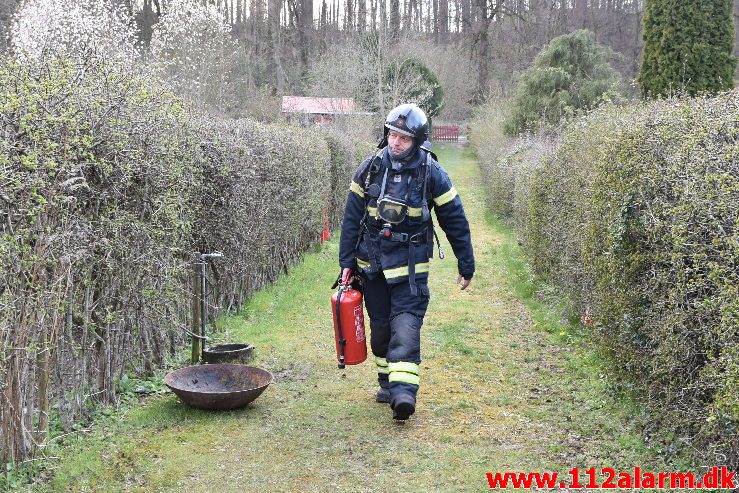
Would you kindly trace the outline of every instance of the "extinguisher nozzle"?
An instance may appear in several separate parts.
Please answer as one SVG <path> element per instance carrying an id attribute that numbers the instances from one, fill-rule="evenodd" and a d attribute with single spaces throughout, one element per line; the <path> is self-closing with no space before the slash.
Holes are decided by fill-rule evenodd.
<path id="1" fill-rule="evenodd" d="M 338 369 L 345 369 L 345 364 L 343 363 L 338 363 L 337 365 Z"/>

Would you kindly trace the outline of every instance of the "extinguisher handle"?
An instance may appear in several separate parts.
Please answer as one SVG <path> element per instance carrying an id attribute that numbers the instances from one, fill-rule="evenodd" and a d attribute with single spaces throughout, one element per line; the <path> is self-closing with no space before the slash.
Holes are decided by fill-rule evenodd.
<path id="1" fill-rule="evenodd" d="M 341 284 L 345 286 L 348 286 L 353 281 L 354 273 L 353 269 L 349 268 L 345 268 L 342 270 L 341 279 Z"/>
<path id="2" fill-rule="evenodd" d="M 341 281 L 341 274 L 339 274 L 334 282 L 331 287 L 331 290 L 335 290 Z"/>

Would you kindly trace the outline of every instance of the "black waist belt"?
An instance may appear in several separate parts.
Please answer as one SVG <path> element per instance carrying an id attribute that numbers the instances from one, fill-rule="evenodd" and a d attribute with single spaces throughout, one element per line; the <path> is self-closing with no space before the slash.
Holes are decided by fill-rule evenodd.
<path id="1" fill-rule="evenodd" d="M 381 235 L 381 238 L 389 241 L 406 243 L 404 242 L 411 242 L 417 245 L 422 244 L 427 242 L 427 227 L 415 233 L 393 232 L 388 236 Z M 374 234 L 380 235 L 381 229 L 371 225 L 367 225 L 367 228 Z"/>
<path id="2" fill-rule="evenodd" d="M 391 241 L 404 243 L 407 242 L 412 243 L 417 245 L 423 243 L 427 241 L 425 237 L 426 229 L 422 233 L 418 233 L 411 235 L 407 233 L 398 233 L 394 232 L 387 238 Z"/>

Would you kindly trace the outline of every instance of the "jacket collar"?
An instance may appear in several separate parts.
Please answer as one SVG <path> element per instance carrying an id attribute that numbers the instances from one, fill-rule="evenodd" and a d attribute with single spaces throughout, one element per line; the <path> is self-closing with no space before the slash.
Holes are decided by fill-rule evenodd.
<path id="1" fill-rule="evenodd" d="M 424 160 L 426 155 L 426 151 L 421 149 L 422 148 L 417 148 L 416 152 L 411 156 L 403 160 L 403 165 L 401 170 L 405 170 L 412 169 L 416 168 L 422 164 Z M 392 164 L 390 159 L 388 146 L 382 150 L 382 158 L 383 166 L 387 167 L 392 169 Z"/>

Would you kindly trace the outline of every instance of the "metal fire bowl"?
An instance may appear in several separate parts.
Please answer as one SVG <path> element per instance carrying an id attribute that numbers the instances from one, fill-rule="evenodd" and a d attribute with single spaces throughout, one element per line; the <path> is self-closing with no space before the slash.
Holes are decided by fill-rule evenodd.
<path id="1" fill-rule="evenodd" d="M 208 363 L 227 363 L 231 362 L 238 363 L 249 361 L 253 355 L 254 346 L 246 344 L 221 344 L 209 347 L 203 350 L 203 360 Z"/>
<path id="2" fill-rule="evenodd" d="M 181 368 L 166 375 L 164 382 L 181 400 L 192 407 L 211 410 L 227 410 L 240 408 L 255 400 L 268 386 L 273 380 L 272 374 L 264 369 L 243 365 L 219 364 L 209 364 Z"/>

